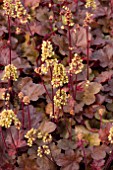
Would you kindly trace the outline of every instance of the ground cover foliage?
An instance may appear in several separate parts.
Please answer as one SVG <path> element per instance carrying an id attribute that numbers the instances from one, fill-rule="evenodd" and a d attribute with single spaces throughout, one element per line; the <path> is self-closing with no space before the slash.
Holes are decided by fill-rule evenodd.
<path id="1" fill-rule="evenodd" d="M 0 0 L 0 136 L 0 170 L 108 170 L 113 169 L 113 92 L 113 1 L 107 0 L 29 0 L 4 0 Z"/>

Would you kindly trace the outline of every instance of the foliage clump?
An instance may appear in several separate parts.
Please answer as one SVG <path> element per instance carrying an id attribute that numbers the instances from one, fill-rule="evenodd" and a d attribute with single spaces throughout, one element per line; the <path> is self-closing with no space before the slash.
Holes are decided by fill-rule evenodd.
<path id="1" fill-rule="evenodd" d="M 112 147 L 113 141 L 113 69 L 113 44 L 112 40 L 113 36 L 113 5 L 112 1 L 89 0 L 50 0 L 0 0 L 0 55 L 0 146 L 0 170 L 18 170 L 22 169 L 27 170 L 31 169 L 34 170 L 55 170 L 59 169 L 66 170 L 103 170 L 112 169 L 113 151 Z"/>

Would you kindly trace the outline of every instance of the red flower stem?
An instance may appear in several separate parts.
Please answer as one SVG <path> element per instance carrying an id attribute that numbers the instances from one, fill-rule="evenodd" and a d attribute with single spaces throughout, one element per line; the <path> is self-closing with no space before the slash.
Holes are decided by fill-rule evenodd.
<path id="1" fill-rule="evenodd" d="M 11 28 L 10 16 L 8 14 L 8 28 L 9 38 L 8 37 L 9 44 L 9 64 L 11 64 L 11 32 L 10 28 Z"/>
<path id="2" fill-rule="evenodd" d="M 74 87 L 73 76 L 72 78 L 73 74 L 71 77 L 71 82 L 72 94 L 74 100 L 75 98 L 74 94 L 75 96 Z"/>
<path id="3" fill-rule="evenodd" d="M 72 51 L 71 47 L 72 49 L 71 36 L 70 27 L 68 25 L 68 30 L 69 42 L 69 63 L 71 63 L 72 57 Z"/>
<path id="4" fill-rule="evenodd" d="M 31 129 L 31 118 L 30 114 L 29 105 L 27 105 L 28 117 L 28 128 Z"/>
<path id="5" fill-rule="evenodd" d="M 52 160 L 54 159 L 51 159 L 48 155 L 44 153 L 44 151 L 43 147 L 41 147 L 43 152 L 43 155 L 47 158 L 48 158 L 49 161 L 53 163 L 56 163 Z M 51 150 L 50 151 L 51 153 Z"/>
<path id="6" fill-rule="evenodd" d="M 56 163 L 52 154 L 52 151 L 49 143 L 48 146 L 50 151 L 51 159 L 56 165 Z"/>
<path id="7" fill-rule="evenodd" d="M 55 116 L 54 107 L 54 92 L 53 85 L 51 83 L 52 89 L 52 106 L 53 112 L 53 116 Z M 52 80 L 52 68 L 50 66 L 50 70 L 51 82 Z"/>
<path id="8" fill-rule="evenodd" d="M 87 170 L 87 162 L 85 149 L 83 145 L 83 141 L 81 141 L 81 147 L 83 152 L 84 158 L 85 170 Z"/>
<path id="9" fill-rule="evenodd" d="M 77 73 L 75 76 L 75 83 L 74 96 L 74 100 L 76 100 L 77 88 Z"/>
<path id="10" fill-rule="evenodd" d="M 71 47 L 72 49 L 71 36 L 70 27 L 68 25 L 68 29 L 69 43 L 69 63 L 71 63 L 72 59 L 72 51 Z M 73 84 L 73 76 L 72 78 L 71 74 L 69 74 L 69 83 L 70 95 L 72 93 L 73 98 L 74 97 L 74 93 Z"/>
<path id="11" fill-rule="evenodd" d="M 33 36 L 32 32 L 28 23 L 26 23 L 26 24 L 31 35 L 33 38 Z"/>
<path id="12" fill-rule="evenodd" d="M 14 141 L 11 130 L 11 128 L 9 128 L 10 135 L 15 148 L 16 151 L 17 148 Z"/>
<path id="13" fill-rule="evenodd" d="M 4 136 L 1 126 L 0 129 L 2 140 L 4 144 L 6 151 L 8 149 Z"/>
<path id="14" fill-rule="evenodd" d="M 102 129 L 102 115 L 100 114 L 99 113 L 100 117 L 100 129 Z"/>
<path id="15" fill-rule="evenodd" d="M 25 119 L 24 121 L 25 117 L 24 110 L 24 105 L 23 101 L 21 101 L 22 107 L 22 128 L 24 128 L 24 123 Z"/>
<path id="16" fill-rule="evenodd" d="M 41 79 L 42 80 L 42 84 L 46 92 L 46 93 L 48 95 L 49 99 L 52 101 L 51 96 L 50 96 L 42 78 Z M 41 76 L 40 76 L 41 77 Z"/>
<path id="17" fill-rule="evenodd" d="M 86 26 L 86 33 L 87 47 L 87 80 L 89 80 L 89 28 L 90 27 Z"/>
<path id="18" fill-rule="evenodd" d="M 64 111 L 63 106 L 61 107 L 63 114 L 64 118 L 66 127 L 67 130 L 69 135 L 69 139 L 72 140 L 72 135 L 69 129 L 66 121 L 66 117 Z"/>
<path id="19" fill-rule="evenodd" d="M 9 50 L 9 64 L 11 64 L 11 24 L 10 20 L 11 22 L 10 17 L 8 14 L 8 32 L 9 36 L 8 40 Z M 8 86 L 10 89 L 11 85 L 11 75 L 10 78 L 8 81 Z"/>
<path id="20" fill-rule="evenodd" d="M 50 160 L 52 159 L 48 157 L 48 154 L 47 156 L 44 152 L 43 155 L 52 163 L 56 164 L 57 163 L 53 162 L 53 160 Z"/>

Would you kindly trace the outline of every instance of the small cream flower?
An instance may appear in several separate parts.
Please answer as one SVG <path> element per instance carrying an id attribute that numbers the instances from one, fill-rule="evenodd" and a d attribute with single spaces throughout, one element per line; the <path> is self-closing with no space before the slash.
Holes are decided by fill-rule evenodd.
<path id="1" fill-rule="evenodd" d="M 3 76 L 2 80 L 9 80 L 10 79 L 14 81 L 17 81 L 18 77 L 17 68 L 12 64 L 8 64 L 10 65 L 5 66 L 5 72 Z"/>
<path id="2" fill-rule="evenodd" d="M 68 83 L 68 76 L 66 75 L 66 71 L 64 65 L 60 63 L 60 64 L 57 63 L 55 64 L 54 65 L 52 77 L 52 81 L 51 82 L 54 88 L 60 87 L 67 83 Z"/>
<path id="3" fill-rule="evenodd" d="M 36 137 L 37 130 L 33 128 L 31 129 L 26 133 L 25 138 L 29 139 L 27 141 L 28 146 L 32 146 L 34 141 L 35 141 Z"/>

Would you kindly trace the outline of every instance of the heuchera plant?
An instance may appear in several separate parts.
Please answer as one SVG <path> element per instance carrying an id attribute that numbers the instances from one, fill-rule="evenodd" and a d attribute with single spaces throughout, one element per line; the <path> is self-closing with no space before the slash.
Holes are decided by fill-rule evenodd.
<path id="1" fill-rule="evenodd" d="M 113 1 L 111 0 L 36 0 L 0 0 L 0 91 L 0 170 L 91 170 L 108 170 L 113 168 L 113 41 Z"/>

